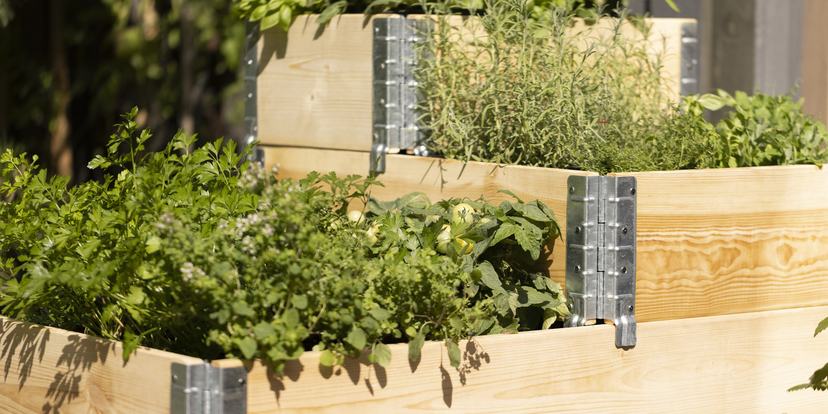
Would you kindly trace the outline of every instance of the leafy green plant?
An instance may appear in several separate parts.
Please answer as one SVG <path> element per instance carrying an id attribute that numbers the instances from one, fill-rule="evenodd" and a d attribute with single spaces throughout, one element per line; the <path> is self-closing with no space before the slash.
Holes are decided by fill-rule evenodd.
<path id="1" fill-rule="evenodd" d="M 800 384 L 790 388 L 786 391 L 790 392 L 810 388 L 814 390 L 823 391 L 828 390 L 828 362 L 825 366 L 815 371 L 809 379 L 809 383 Z M 821 332 L 828 328 L 828 318 L 824 318 L 818 325 L 814 334 L 815 337 Z"/>
<path id="2" fill-rule="evenodd" d="M 88 167 L 112 170 L 103 183 L 89 182 L 68 189 L 66 176 L 49 178 L 36 162 L 8 150 L 0 159 L 15 177 L 0 188 L 12 201 L 0 205 L 0 250 L 5 278 L 0 296 L 0 310 L 9 317 L 123 341 L 125 359 L 139 344 L 210 359 L 221 357 L 262 358 L 280 373 L 284 363 L 311 349 L 323 352 L 321 361 L 328 366 L 369 348 L 371 361 L 386 366 L 392 357 L 386 343 L 409 341 L 409 358 L 416 359 L 425 339 L 445 341 L 452 366 L 459 364 L 458 340 L 474 335 L 543 328 L 568 314 L 559 284 L 523 270 L 541 256 L 543 245 L 552 245 L 559 232 L 553 213 L 541 203 L 505 202 L 496 207 L 477 201 L 467 201 L 475 210 L 457 221 L 453 212 L 461 200 L 444 200 L 433 205 L 423 195 L 409 195 L 389 205 L 369 197 L 370 187 L 381 184 L 369 177 L 312 174 L 298 182 L 275 179 L 273 172 L 243 161 L 251 147 L 238 154 L 232 144 L 210 143 L 188 153 L 196 138 L 179 133 L 162 153 L 144 152 L 149 130 L 138 132 L 135 108 L 117 127 L 104 156 L 96 157 Z M 444 255 L 438 252 L 444 224 L 451 228 Z M 353 202 L 371 207 L 366 214 L 347 211 Z"/>
<path id="3" fill-rule="evenodd" d="M 325 24 L 341 13 L 362 13 L 369 15 L 390 11 L 420 10 L 439 14 L 448 14 L 455 10 L 462 10 L 474 12 L 484 10 L 488 6 L 484 0 L 342 0 L 335 1 L 324 0 L 238 0 L 235 9 L 239 16 L 254 21 L 259 21 L 262 30 L 278 25 L 287 31 L 297 16 L 305 14 L 318 13 L 316 23 Z M 596 19 L 610 10 L 605 7 L 606 1 L 570 0 L 531 0 L 524 3 L 535 19 L 545 19 L 549 10 L 558 9 L 565 10 L 568 14 L 590 19 Z M 678 12 L 677 8 L 672 0 L 665 0 L 668 5 Z M 626 7 L 628 0 L 615 1 L 621 7 Z"/>
<path id="4" fill-rule="evenodd" d="M 546 19 L 535 19 L 526 3 L 516 0 L 486 2 L 488 12 L 478 19 L 468 19 L 461 25 L 449 25 L 444 18 L 438 18 L 432 42 L 426 42 L 418 50 L 421 56 L 427 56 L 418 72 L 419 88 L 426 98 L 422 104 L 432 148 L 448 158 L 560 168 L 588 169 L 604 173 L 613 171 L 693 168 L 707 149 L 706 124 L 697 117 L 679 112 L 669 100 L 660 71 L 663 56 L 649 53 L 654 40 L 646 29 L 641 37 L 621 35 L 626 19 L 613 20 L 609 30 L 586 26 L 583 30 L 570 30 L 575 22 L 564 10 L 552 9 Z"/>
<path id="5" fill-rule="evenodd" d="M 701 109 L 717 110 L 726 106 L 736 109 L 716 125 L 716 134 L 712 140 L 711 157 L 705 161 L 705 166 L 713 168 L 803 164 L 821 164 L 828 161 L 828 135 L 824 125 L 802 112 L 803 98 L 796 103 L 790 95 L 769 96 L 758 92 L 752 96 L 740 91 L 733 96 L 719 89 L 718 95 L 710 94 L 687 97 L 684 104 L 686 109 L 701 115 Z"/>

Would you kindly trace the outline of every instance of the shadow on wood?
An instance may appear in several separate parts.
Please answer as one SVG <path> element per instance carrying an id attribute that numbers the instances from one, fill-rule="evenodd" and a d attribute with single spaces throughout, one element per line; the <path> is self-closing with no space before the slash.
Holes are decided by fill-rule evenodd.
<path id="1" fill-rule="evenodd" d="M 53 380 L 45 391 L 45 402 L 41 409 L 43 413 L 58 413 L 63 406 L 80 397 L 80 386 L 84 373 L 89 372 L 95 363 L 106 363 L 109 353 L 115 351 L 115 342 L 78 334 L 71 334 L 66 337 L 67 342 L 62 349 L 55 366 Z M 23 391 L 35 366 L 43 363 L 51 333 L 49 329 L 36 325 L 8 320 L 3 320 L 0 330 L 0 341 L 2 348 L 0 359 L 4 361 L 4 382 L 8 382 L 10 373 L 17 371 L 18 392 Z M 97 402 L 99 407 L 109 409 L 105 397 Z"/>
<path id="2" fill-rule="evenodd" d="M 0 413 L 12 412 L 22 414 L 51 413 L 149 413 L 170 412 L 171 363 L 198 365 L 204 363 L 201 359 L 140 347 L 131 355 L 128 363 L 122 359 L 123 348 L 121 343 L 55 328 L 48 328 L 17 321 L 0 316 L 0 364 L 3 368 L 3 381 L 0 385 Z"/>

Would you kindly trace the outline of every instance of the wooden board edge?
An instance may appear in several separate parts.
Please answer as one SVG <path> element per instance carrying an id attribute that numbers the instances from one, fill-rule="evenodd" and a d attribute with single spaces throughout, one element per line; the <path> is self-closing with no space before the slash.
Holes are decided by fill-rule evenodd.
<path id="1" fill-rule="evenodd" d="M 322 413 L 451 411 L 462 413 L 535 412 L 583 413 L 746 412 L 777 412 L 822 413 L 828 401 L 823 394 L 811 391 L 785 392 L 790 387 L 804 382 L 828 360 L 828 336 L 813 338 L 813 329 L 828 313 L 828 306 L 644 323 L 638 324 L 638 345 L 625 351 L 614 346 L 614 327 L 607 325 L 481 337 L 460 344 L 463 359 L 459 368 L 450 367 L 443 343 L 427 342 L 417 363 L 407 361 L 407 344 L 392 345 L 392 364 L 385 369 L 368 363 L 364 354 L 360 360 L 347 359 L 343 365 L 329 369 L 319 366 L 319 352 L 309 352 L 288 366 L 282 380 L 271 373 L 261 362 L 248 362 L 248 413 L 281 412 L 288 413 L 313 411 Z"/>
<path id="2" fill-rule="evenodd" d="M 723 176 L 751 174 L 757 172 L 763 173 L 767 172 L 780 173 L 823 173 L 828 174 L 828 169 L 816 165 L 807 164 L 803 165 L 765 166 L 728 168 L 716 168 L 694 169 L 662 171 L 628 172 L 609 173 L 608 176 L 622 177 L 629 176 L 678 176 L 685 177 L 689 179 L 696 177 L 713 176 Z"/>
<path id="3" fill-rule="evenodd" d="M 21 322 L 0 315 L 0 345 L 0 366 L 4 367 L 3 381 L 0 385 L 0 412 L 30 413 L 55 412 L 116 412 L 147 413 L 170 412 L 171 363 L 192 365 L 204 363 L 200 359 L 140 346 L 126 363 L 122 358 L 122 343 L 73 332 Z"/>

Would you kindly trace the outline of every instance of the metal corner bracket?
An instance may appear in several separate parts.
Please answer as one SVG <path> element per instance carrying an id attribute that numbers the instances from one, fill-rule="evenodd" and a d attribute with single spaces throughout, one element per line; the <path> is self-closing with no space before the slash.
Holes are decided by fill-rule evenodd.
<path id="1" fill-rule="evenodd" d="M 171 363 L 171 370 L 170 414 L 246 414 L 247 405 L 247 372 L 244 366 L 225 368 L 213 367 L 210 363 L 206 362 L 198 365 L 186 365 L 178 363 Z"/>
<path id="2" fill-rule="evenodd" d="M 378 173 L 386 172 L 386 155 L 390 148 L 407 149 L 416 149 L 417 155 L 423 152 L 422 143 L 425 132 L 421 130 L 417 105 L 420 99 L 413 70 L 417 64 L 416 43 L 427 40 L 434 22 L 427 19 L 407 19 L 398 16 L 391 18 L 377 18 L 373 20 L 373 129 L 372 133 L 373 137 L 370 155 L 370 171 Z"/>
<path id="3" fill-rule="evenodd" d="M 566 326 L 585 326 L 587 322 L 602 319 L 611 320 L 616 326 L 616 347 L 633 347 L 636 343 L 635 297 L 636 264 L 636 177 L 580 176 L 569 176 L 568 181 L 566 233 L 566 295 L 572 306 L 572 317 L 566 321 Z"/>
<path id="4" fill-rule="evenodd" d="M 681 24 L 681 57 L 680 62 L 681 66 L 680 89 L 680 95 L 685 96 L 699 93 L 698 39 L 697 32 L 697 23 L 695 22 Z"/>
<path id="5" fill-rule="evenodd" d="M 260 22 L 255 22 L 247 21 L 246 32 L 244 46 L 245 50 L 243 66 L 244 64 L 244 129 L 245 133 L 244 140 L 244 144 L 248 145 L 256 141 L 258 136 L 257 113 L 257 99 L 258 43 L 260 32 Z M 264 150 L 255 146 L 252 154 L 248 157 L 250 161 L 264 162 Z"/>

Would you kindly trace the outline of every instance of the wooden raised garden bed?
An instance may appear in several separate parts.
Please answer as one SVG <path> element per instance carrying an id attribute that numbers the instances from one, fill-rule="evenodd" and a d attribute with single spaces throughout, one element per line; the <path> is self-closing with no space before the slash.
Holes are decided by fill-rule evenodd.
<path id="1" fill-rule="evenodd" d="M 359 15 L 346 15 L 337 16 L 324 28 L 315 23 L 316 15 L 298 17 L 288 32 L 278 28 L 270 29 L 261 34 L 257 47 L 257 73 L 258 138 L 264 145 L 274 145 L 362 151 L 371 150 L 373 128 L 372 113 L 373 37 L 372 22 Z M 650 19 L 653 26 L 651 34 L 653 53 L 667 47 L 662 72 L 674 97 L 678 102 L 682 79 L 682 58 L 682 26 L 689 24 L 695 28 L 695 19 Z M 635 31 L 631 25 L 626 25 L 629 32 Z M 390 16 L 382 15 L 373 18 L 386 18 Z M 685 77 L 684 84 L 692 81 Z"/>
<path id="2" fill-rule="evenodd" d="M 637 178 L 636 298 L 637 344 L 631 348 L 616 348 L 615 327 L 606 325 L 478 337 L 460 344 L 462 359 L 459 369 L 451 367 L 442 343 L 427 342 L 417 362 L 407 360 L 407 344 L 392 345 L 392 363 L 386 369 L 367 362 L 366 356 L 329 369 L 319 364 L 319 352 L 309 352 L 287 365 L 285 378 L 277 378 L 259 361 L 220 360 L 209 364 L 216 369 L 247 373 L 232 384 L 244 396 L 233 412 L 451 412 L 482 413 L 523 412 L 663 413 L 668 412 L 824 412 L 825 395 L 807 391 L 786 393 L 828 360 L 826 336 L 813 337 L 814 328 L 828 312 L 828 171 L 810 166 L 615 174 Z M 256 125 L 267 167 L 279 165 L 280 177 L 301 178 L 312 170 L 367 175 L 371 142 L 371 35 L 360 16 L 341 16 L 321 31 L 309 16 L 298 19 L 288 34 L 277 29 L 264 33 L 257 49 Z M 16 413 L 181 413 L 182 395 L 192 398 L 210 397 L 203 389 L 181 386 L 180 368 L 205 366 L 200 359 L 140 347 L 128 362 L 123 362 L 121 343 L 0 318 L 0 361 L 4 369 L 0 411 Z M 500 165 L 388 154 L 386 171 L 378 177 L 386 186 L 375 188 L 373 195 L 383 200 L 422 190 L 433 200 L 452 197 L 484 197 L 492 203 L 507 198 L 497 190 L 507 189 L 527 200 L 538 199 L 551 207 L 565 227 L 569 176 L 597 176 L 592 172 Z M 565 247 L 559 243 L 542 266 L 555 281 L 565 283 Z M 185 413 L 205 412 L 203 404 Z"/>
<path id="3" fill-rule="evenodd" d="M 633 176 L 638 180 L 636 318 L 641 322 L 809 306 L 828 305 L 828 172 L 815 166 L 787 166 L 728 169 L 612 174 L 616 176 Z M 255 49 L 258 59 L 255 97 L 258 123 L 257 131 L 267 168 L 279 165 L 279 177 L 299 179 L 313 171 L 368 175 L 372 132 L 372 96 L 371 23 L 360 16 L 342 15 L 322 31 L 311 16 L 297 20 L 288 33 L 278 28 L 263 32 Z M 493 203 L 509 197 L 496 192 L 506 188 L 526 200 L 539 199 L 552 208 L 566 233 L 567 178 L 571 175 L 598 175 L 591 172 L 502 165 L 388 154 L 385 172 L 377 176 L 386 188 L 374 188 L 374 196 L 389 200 L 413 191 L 423 191 L 433 200 L 452 197 L 484 198 Z M 674 83 L 681 83 L 680 53 L 684 28 L 693 27 L 693 19 L 652 19 L 654 32 L 664 36 L 668 54 L 664 64 Z M 560 244 L 552 253 L 546 269 L 553 279 L 564 285 L 565 248 Z"/>
<path id="4" fill-rule="evenodd" d="M 235 360 L 212 361 L 215 367 L 246 367 L 246 413 L 357 413 L 446 411 L 464 413 L 539 412 L 574 413 L 757 412 L 824 413 L 825 395 L 809 391 L 787 393 L 786 388 L 799 383 L 825 362 L 828 337 L 813 338 L 813 328 L 828 312 L 825 306 L 638 324 L 639 345 L 629 350 L 615 348 L 613 326 L 605 325 L 481 337 L 461 344 L 464 359 L 457 370 L 449 365 L 442 343 L 426 343 L 419 362 L 409 363 L 406 345 L 391 345 L 393 359 L 388 369 L 368 364 L 367 359 L 348 360 L 341 366 L 326 368 L 319 365 L 319 352 L 309 352 L 288 365 L 283 380 L 273 375 L 258 361 L 246 362 Z M 52 328 L 42 328 L 0 317 L 2 330 L 0 362 L 4 368 L 0 406 L 2 412 L 25 414 L 53 412 L 68 413 L 179 413 L 171 409 L 171 364 L 198 365 L 202 360 L 141 347 L 125 364 L 119 343 Z"/>

